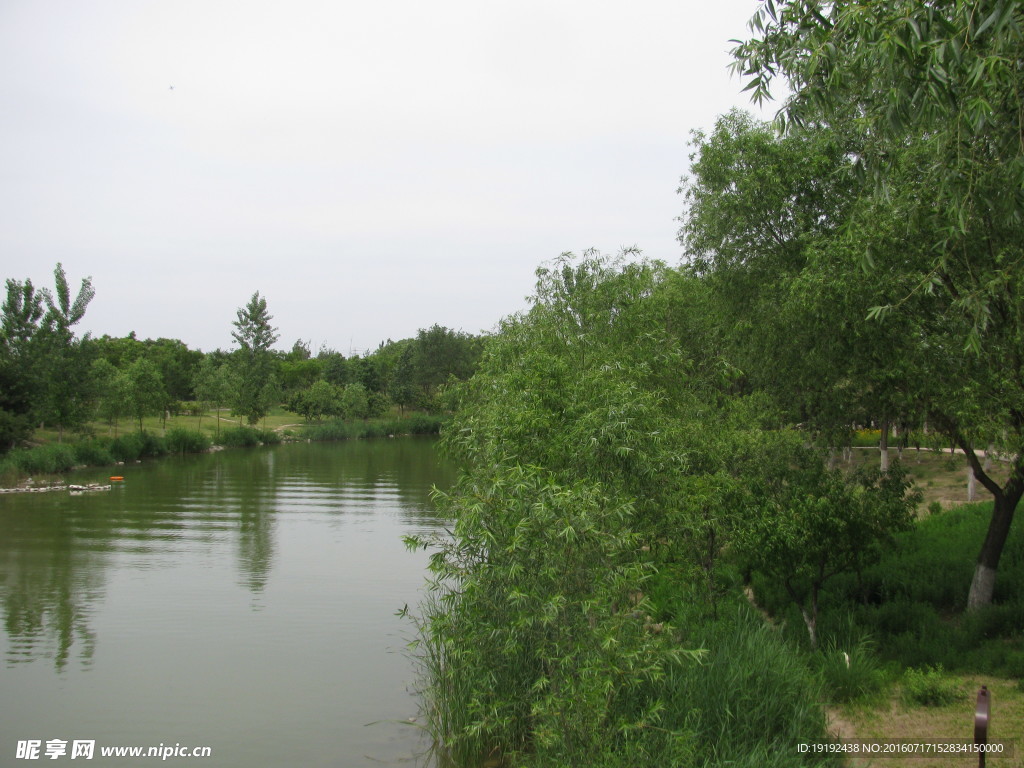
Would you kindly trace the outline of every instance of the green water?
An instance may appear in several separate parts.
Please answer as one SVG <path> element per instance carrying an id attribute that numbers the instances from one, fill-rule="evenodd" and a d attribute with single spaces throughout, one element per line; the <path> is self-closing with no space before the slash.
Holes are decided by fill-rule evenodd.
<path id="1" fill-rule="evenodd" d="M 417 601 L 424 582 L 427 553 L 406 551 L 402 535 L 440 528 L 428 498 L 431 485 L 447 486 L 453 470 L 438 460 L 432 440 L 385 439 L 230 451 L 78 473 L 71 482 L 90 482 L 120 473 L 126 481 L 109 492 L 78 495 L 61 492 L 0 496 L 0 653 L 0 766 L 34 764 L 17 756 L 18 741 L 39 740 L 42 761 L 48 740 L 68 741 L 67 754 L 56 759 L 73 765 L 328 766 L 411 765 L 424 746 L 418 727 L 395 723 L 417 716 L 412 665 L 404 651 L 412 628 L 394 612 Z M 101 746 L 209 746 L 212 758 L 102 758 Z M 96 741 L 93 760 L 71 759 L 73 740 Z"/>

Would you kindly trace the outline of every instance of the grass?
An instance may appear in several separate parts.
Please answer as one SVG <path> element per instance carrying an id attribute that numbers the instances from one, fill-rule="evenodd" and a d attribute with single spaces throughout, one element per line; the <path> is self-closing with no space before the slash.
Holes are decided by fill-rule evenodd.
<path id="1" fill-rule="evenodd" d="M 915 485 L 924 494 L 920 510 L 921 515 L 927 514 L 930 506 L 933 510 L 936 503 L 945 509 L 968 503 L 967 492 L 967 461 L 962 453 L 951 454 L 947 451 L 918 450 L 913 447 L 903 450 L 902 465 L 914 479 Z M 841 466 L 852 468 L 863 465 L 877 466 L 881 458 L 877 449 L 863 448 L 853 450 L 852 462 L 843 462 Z M 993 461 L 988 473 L 1000 483 L 1005 483 L 1009 473 L 1009 466 L 1005 462 Z M 979 500 L 987 500 L 990 496 L 979 481 L 976 491 Z M 894 448 L 890 448 L 890 459 L 895 460 L 898 454 Z"/>
<path id="2" fill-rule="evenodd" d="M 773 621 L 793 646 L 803 647 L 810 666 L 818 671 L 830 709 L 831 731 L 845 739 L 972 741 L 974 700 L 981 685 L 986 685 L 993 694 L 991 740 L 1018 740 L 1016 750 L 1024 750 L 1024 623 L 1024 534 L 1012 530 L 1001 560 L 994 603 L 970 613 L 965 612 L 966 595 L 992 506 L 986 502 L 959 506 L 921 517 L 914 529 L 899 536 L 895 548 L 861 573 L 836 576 L 823 591 L 821 624 L 823 649 L 815 654 L 806 650 L 806 635 L 800 618 L 779 589 L 755 578 L 754 586 L 759 603 L 769 611 Z M 914 766 L 974 765 L 976 758 L 914 757 Z M 923 475 L 939 479 L 948 458 L 923 457 Z M 875 756 L 870 761 L 850 760 L 849 766 L 904 766 L 906 759 Z M 1021 751 L 1012 758 L 1001 758 L 991 764 L 1013 768 L 1024 768 Z"/>
<path id="3" fill-rule="evenodd" d="M 983 684 L 991 692 L 991 716 L 988 734 L 989 741 L 1014 741 L 1014 757 L 992 758 L 988 764 L 1002 768 L 1024 768 L 1024 690 L 1018 681 L 982 675 L 952 675 L 944 672 L 942 678 L 961 692 L 957 698 L 942 706 L 926 706 L 908 700 L 899 681 L 891 684 L 885 697 L 868 705 L 863 702 L 855 702 L 833 707 L 829 711 L 829 730 L 843 740 L 870 739 L 883 741 L 914 740 L 929 743 L 952 741 L 972 743 L 974 709 L 978 691 Z M 906 768 L 907 764 L 919 768 L 941 768 L 978 765 L 976 757 L 960 756 L 921 756 L 912 758 L 876 756 L 868 760 L 862 758 L 848 760 L 849 768 Z"/>

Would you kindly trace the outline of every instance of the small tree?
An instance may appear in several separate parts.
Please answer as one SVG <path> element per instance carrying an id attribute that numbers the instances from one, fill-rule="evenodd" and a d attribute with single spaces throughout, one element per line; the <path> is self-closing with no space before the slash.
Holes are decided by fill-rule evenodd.
<path id="1" fill-rule="evenodd" d="M 890 542 L 893 534 L 910 526 L 920 493 L 908 493 L 910 483 L 897 461 L 887 472 L 867 470 L 849 476 L 827 467 L 818 453 L 796 446 L 786 455 L 779 453 L 779 464 L 767 469 L 761 481 L 752 488 L 752 504 L 745 521 L 736 533 L 736 548 L 749 567 L 764 574 L 781 585 L 800 610 L 808 631 L 811 646 L 816 648 L 820 593 L 825 583 L 839 573 L 855 571 L 877 558 L 883 545 Z"/>
<path id="2" fill-rule="evenodd" d="M 88 415 L 90 373 L 93 349 L 89 335 L 78 339 L 71 328 L 82 319 L 88 306 L 95 294 L 90 278 L 84 278 L 73 301 L 63 265 L 57 263 L 54 274 L 56 296 L 47 290 L 41 292 L 47 308 L 38 335 L 42 348 L 41 372 L 42 414 L 48 420 L 57 425 L 61 441 L 66 428 L 76 428 L 85 423 Z"/>
<path id="3" fill-rule="evenodd" d="M 256 291 L 247 305 L 237 311 L 237 318 L 233 323 L 236 329 L 231 335 L 240 347 L 232 355 L 232 366 L 237 378 L 238 387 L 233 411 L 237 414 L 246 417 L 250 425 L 256 424 L 269 411 L 271 390 L 269 386 L 273 364 L 270 348 L 278 339 L 277 329 L 271 325 L 272 316 L 268 314 L 266 301 Z"/>
<path id="4" fill-rule="evenodd" d="M 167 401 L 167 395 L 159 371 L 155 365 L 145 358 L 140 358 L 131 364 L 125 373 L 125 403 L 127 411 L 138 420 L 139 430 L 143 431 L 143 417 L 161 413 Z"/>
<path id="5" fill-rule="evenodd" d="M 361 383 L 352 383 L 345 387 L 341 394 L 340 405 L 340 411 L 341 415 L 344 419 L 367 418 L 369 411 L 369 401 L 366 389 Z"/>
<path id="6" fill-rule="evenodd" d="M 126 376 L 105 358 L 99 358 L 94 360 L 91 367 L 92 387 L 95 399 L 96 415 L 105 422 L 116 437 L 119 417 L 125 414 L 126 410 L 127 393 Z"/>
<path id="7" fill-rule="evenodd" d="M 213 356 L 208 355 L 202 361 L 197 370 L 194 382 L 194 389 L 197 399 L 214 410 L 216 436 L 219 440 L 220 415 L 219 411 L 225 403 L 231 400 L 234 389 L 231 370 L 226 362 L 216 360 Z"/>

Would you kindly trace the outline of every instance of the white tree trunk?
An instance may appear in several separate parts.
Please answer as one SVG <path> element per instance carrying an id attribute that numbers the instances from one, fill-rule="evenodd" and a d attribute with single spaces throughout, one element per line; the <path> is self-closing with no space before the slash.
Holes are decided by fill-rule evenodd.
<path id="1" fill-rule="evenodd" d="M 974 575 L 971 585 L 968 600 L 967 609 L 972 610 L 981 606 L 991 603 L 997 573 L 995 569 L 978 563 Z"/>
<path id="2" fill-rule="evenodd" d="M 890 426 L 888 420 L 881 422 L 880 439 L 879 447 L 880 451 L 880 469 L 883 473 L 887 472 L 890 466 L 889 445 L 889 432 Z"/>

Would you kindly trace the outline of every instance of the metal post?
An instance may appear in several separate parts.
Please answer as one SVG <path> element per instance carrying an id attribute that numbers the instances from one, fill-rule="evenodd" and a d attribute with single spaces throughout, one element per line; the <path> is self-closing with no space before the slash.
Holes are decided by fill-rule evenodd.
<path id="1" fill-rule="evenodd" d="M 990 705 L 991 701 L 990 694 L 986 686 L 982 686 L 978 693 L 974 722 L 974 745 L 987 745 L 988 730 L 990 718 Z M 985 768 L 986 760 L 986 754 L 983 750 L 979 752 L 979 768 Z"/>

